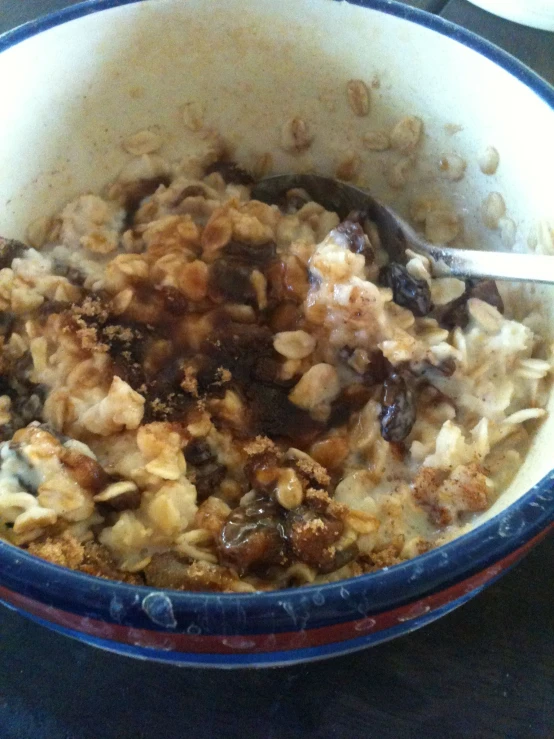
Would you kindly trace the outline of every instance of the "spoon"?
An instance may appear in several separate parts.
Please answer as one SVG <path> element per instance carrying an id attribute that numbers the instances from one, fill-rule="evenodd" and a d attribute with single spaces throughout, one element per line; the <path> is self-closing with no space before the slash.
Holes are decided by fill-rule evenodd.
<path id="1" fill-rule="evenodd" d="M 300 174 L 271 176 L 260 181 L 252 187 L 252 198 L 271 204 L 278 203 L 285 195 L 287 191 L 296 188 L 304 189 L 314 201 L 320 204 L 328 210 L 336 212 L 343 221 L 352 210 L 363 210 L 376 225 L 383 245 L 393 261 L 405 262 L 405 252 L 407 248 L 432 259 L 435 276 L 483 277 L 503 280 L 526 281 L 554 284 L 554 256 L 505 252 L 497 252 L 450 248 L 429 243 L 392 209 L 381 203 L 365 191 L 355 186 L 317 175 Z"/>

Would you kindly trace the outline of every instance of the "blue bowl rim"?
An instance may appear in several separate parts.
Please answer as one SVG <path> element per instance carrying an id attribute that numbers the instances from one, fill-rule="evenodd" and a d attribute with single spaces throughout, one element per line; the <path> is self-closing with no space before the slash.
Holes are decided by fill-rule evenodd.
<path id="1" fill-rule="evenodd" d="M 307 598 L 323 597 L 327 603 L 342 599 L 355 604 L 357 598 L 371 596 L 371 607 L 363 613 L 379 612 L 411 601 L 459 582 L 501 560 L 541 533 L 554 521 L 554 470 L 517 501 L 488 521 L 457 539 L 406 562 L 371 573 L 323 585 L 310 585 L 295 589 L 249 593 L 201 593 L 156 589 L 97 578 L 50 563 L 8 543 L 0 541 L 0 582 L 27 596 L 72 612 L 101 611 L 106 620 L 120 621 L 107 615 L 107 605 L 114 602 L 133 604 L 152 591 L 169 596 L 176 617 L 196 613 L 198 609 L 216 607 L 220 617 L 232 616 L 239 600 L 242 619 L 253 618 L 263 622 L 264 615 L 286 605 L 287 613 L 294 613 L 295 606 L 305 606 Z M 554 109 L 554 88 L 517 59 L 485 39 L 440 17 L 392 0 L 347 0 L 352 4 L 389 14 L 433 30 L 477 52 L 518 79 Z M 0 52 L 53 27 L 93 13 L 148 0 L 85 0 L 79 3 L 22 25 L 0 36 Z M 331 619 L 335 621 L 351 620 L 352 614 L 343 610 L 342 616 Z M 150 628 L 163 630 L 163 626 L 150 623 Z M 291 616 L 291 624 L 297 621 Z"/>

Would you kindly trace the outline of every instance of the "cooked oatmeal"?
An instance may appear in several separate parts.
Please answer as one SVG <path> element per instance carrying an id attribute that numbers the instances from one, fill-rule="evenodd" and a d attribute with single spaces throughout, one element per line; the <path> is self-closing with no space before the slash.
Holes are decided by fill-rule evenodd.
<path id="1" fill-rule="evenodd" d="M 205 162 L 203 173 L 164 168 L 154 151 L 160 144 L 154 136 L 134 137 L 126 147 L 141 156 L 133 177 L 128 173 L 100 194 L 85 194 L 66 205 L 58 216 L 33 227 L 33 248 L 12 240 L 0 240 L 1 379 L 0 416 L 0 535 L 40 557 L 83 572 L 139 584 L 188 590 L 248 591 L 324 582 L 357 575 L 411 558 L 464 532 L 475 514 L 490 507 L 515 475 L 528 445 L 529 423 L 543 416 L 552 364 L 551 347 L 536 332 L 535 314 L 520 323 L 506 315 L 495 283 L 433 277 L 429 260 L 408 252 L 405 263 L 389 263 L 375 227 L 361 212 L 338 214 L 327 211 L 301 190 L 289 191 L 278 204 L 270 205 L 250 199 L 251 176 L 234 163 L 213 157 Z M 408 153 L 421 134 L 420 119 L 405 118 L 391 134 L 390 145 Z M 369 92 L 353 82 L 347 94 L 357 115 L 367 113 Z M 310 134 L 298 124 L 283 128 L 284 142 L 299 150 Z"/>

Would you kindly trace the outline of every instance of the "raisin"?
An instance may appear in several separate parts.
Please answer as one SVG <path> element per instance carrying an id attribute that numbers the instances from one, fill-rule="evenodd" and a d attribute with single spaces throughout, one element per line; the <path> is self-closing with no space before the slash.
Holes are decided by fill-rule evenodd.
<path id="1" fill-rule="evenodd" d="M 209 445 L 205 440 L 199 439 L 193 439 L 186 447 L 184 452 L 187 463 L 198 466 L 211 462 L 215 457 L 214 453 Z"/>
<path id="2" fill-rule="evenodd" d="M 261 266 L 265 265 L 272 261 L 276 255 L 276 246 L 275 242 L 268 242 L 256 245 L 234 241 L 230 241 L 221 251 L 222 255 L 249 264 Z"/>
<path id="3" fill-rule="evenodd" d="M 197 497 L 199 501 L 203 501 L 214 493 L 226 475 L 226 467 L 216 462 L 209 462 L 198 467 L 195 471 L 195 484 L 197 492 Z"/>
<path id="4" fill-rule="evenodd" d="M 292 551 L 296 558 L 322 572 L 329 572 L 335 569 L 335 558 L 336 552 L 332 545 L 339 539 L 343 532 L 344 526 L 340 520 L 325 514 L 319 513 L 308 507 L 303 505 L 290 512 L 287 516 L 286 531 L 289 544 Z"/>
<path id="5" fill-rule="evenodd" d="M 8 441 L 12 439 L 14 433 L 18 430 L 16 425 L 10 422 L 6 424 L 1 426 L 0 427 L 0 442 Z M 25 490 L 25 486 L 23 485 L 23 486 Z"/>
<path id="6" fill-rule="evenodd" d="M 250 185 L 254 183 L 254 177 L 246 170 L 237 165 L 235 162 L 229 161 L 217 161 L 207 167 L 204 174 L 208 175 L 215 172 L 219 173 L 225 182 L 229 184 Z"/>
<path id="7" fill-rule="evenodd" d="M 360 383 L 354 383 L 343 389 L 337 398 L 332 404 L 331 409 L 331 413 L 327 422 L 328 427 L 332 428 L 344 425 L 348 422 L 353 412 L 359 411 L 368 401 L 372 395 L 371 389 L 365 385 Z"/>
<path id="8" fill-rule="evenodd" d="M 95 493 L 99 492 L 109 484 L 109 476 L 97 461 L 71 448 L 64 448 L 60 453 L 60 460 L 67 469 L 75 481 L 82 487 Z"/>
<path id="9" fill-rule="evenodd" d="M 410 309 L 415 316 L 420 317 L 427 315 L 431 311 L 432 307 L 431 295 L 429 286 L 425 280 L 421 280 L 414 277 L 409 273 L 406 267 L 396 262 L 392 262 L 382 268 L 379 277 L 380 283 L 385 286 L 392 288 L 394 302 L 401 306 Z"/>
<path id="10" fill-rule="evenodd" d="M 288 398 L 288 390 L 285 388 L 254 383 L 246 389 L 246 395 L 251 404 L 252 414 L 256 432 L 271 437 L 284 437 L 296 442 L 294 446 L 303 446 L 310 443 L 322 430 L 323 426 L 313 419 L 308 412 L 294 405 Z"/>
<path id="11" fill-rule="evenodd" d="M 196 374 L 197 388 L 200 395 L 208 395 L 213 398 L 220 398 L 224 397 L 226 389 L 221 379 L 221 364 L 217 359 L 204 356 L 198 356 L 195 362 L 198 368 Z"/>
<path id="12" fill-rule="evenodd" d="M 371 386 L 382 383 L 392 373 L 392 366 L 383 354 L 381 350 L 376 350 L 369 355 L 369 364 L 362 377 L 364 384 Z"/>
<path id="13" fill-rule="evenodd" d="M 0 396 L 8 395 L 12 400 L 16 394 L 11 384 L 11 378 L 2 374 L 0 377 Z"/>
<path id="14" fill-rule="evenodd" d="M 284 331 L 291 331 L 297 329 L 301 316 L 300 312 L 296 303 L 291 301 L 283 301 L 277 305 L 271 313 L 268 322 L 269 326 L 274 333 L 278 333 Z"/>
<path id="15" fill-rule="evenodd" d="M 189 587 L 189 576 L 188 578 L 189 567 L 186 561 L 169 552 L 155 554 L 144 571 L 146 582 L 149 586 L 162 588 L 183 589 Z"/>
<path id="16" fill-rule="evenodd" d="M 250 384 L 252 368 L 260 358 L 274 355 L 274 350 L 272 345 L 273 335 L 267 327 L 250 324 L 243 324 L 231 322 L 219 330 L 214 332 L 201 348 L 204 354 L 212 360 L 216 368 L 223 367 L 230 371 L 235 382 Z"/>
<path id="17" fill-rule="evenodd" d="M 220 559 L 225 563 L 233 566 L 242 574 L 254 570 L 274 565 L 280 565 L 286 563 L 286 538 L 282 518 L 276 504 L 272 501 L 265 498 L 258 498 L 248 505 L 234 509 L 224 523 L 217 543 Z"/>
<path id="18" fill-rule="evenodd" d="M 47 299 L 38 307 L 37 314 L 39 318 L 45 318 L 51 315 L 56 314 L 60 314 L 67 310 L 71 303 L 48 299 Z"/>
<path id="19" fill-rule="evenodd" d="M 256 304 L 256 293 L 250 279 L 252 269 L 247 265 L 236 260 L 228 260 L 224 258 L 220 258 L 211 265 L 208 281 L 208 296 L 215 302 L 222 302 L 226 300 L 236 303 Z"/>
<path id="20" fill-rule="evenodd" d="M 439 373 L 446 377 L 451 377 L 455 373 L 456 369 L 456 363 L 453 357 L 449 357 L 440 362 L 435 368 Z"/>
<path id="21" fill-rule="evenodd" d="M 132 322 L 123 321 L 119 323 L 109 323 L 99 330 L 99 340 L 108 345 L 108 351 L 111 357 L 115 359 L 122 357 L 127 361 L 131 360 L 135 362 L 142 363 L 147 352 L 148 346 L 148 339 L 151 337 L 152 333 L 146 326 Z"/>
<path id="22" fill-rule="evenodd" d="M 274 384 L 286 388 L 292 388 L 298 381 L 298 375 L 294 376 L 289 379 L 281 379 L 279 375 L 282 369 L 282 362 L 272 357 L 262 357 L 253 365 L 251 373 L 252 380 L 267 384 Z"/>
<path id="23" fill-rule="evenodd" d="M 205 187 L 199 184 L 200 185 L 189 185 L 185 186 L 183 190 L 181 190 L 176 198 L 173 202 L 173 205 L 176 206 L 180 205 L 186 199 L 192 197 L 200 197 L 204 198 L 206 195 L 206 191 Z"/>
<path id="24" fill-rule="evenodd" d="M 43 407 L 43 401 L 38 394 L 34 393 L 26 398 L 18 398 L 14 404 L 13 413 L 15 417 L 16 415 L 22 428 L 32 422 L 41 418 Z"/>
<path id="25" fill-rule="evenodd" d="M 456 327 L 465 328 L 469 321 L 469 316 L 467 306 L 467 302 L 468 298 L 465 292 L 463 295 L 447 304 L 443 309 L 437 312 L 437 318 L 441 327 L 450 331 Z"/>
<path id="26" fill-rule="evenodd" d="M 295 302 L 300 305 L 307 295 L 310 285 L 310 281 L 313 277 L 299 259 L 293 255 L 282 261 L 276 261 L 271 264 L 266 272 L 268 297 L 271 307 L 276 307 L 284 301 Z"/>
<path id="27" fill-rule="evenodd" d="M 53 274 L 67 278 L 69 282 L 77 286 L 82 287 L 87 277 L 78 269 L 69 265 L 66 261 L 56 258 L 53 259 L 52 270 Z"/>
<path id="28" fill-rule="evenodd" d="M 357 544 L 354 542 L 342 549 L 336 551 L 330 569 L 325 570 L 320 568 L 320 570 L 323 574 L 337 570 L 354 560 L 359 555 L 359 549 Z"/>
<path id="29" fill-rule="evenodd" d="M 76 286 L 80 287 L 84 286 L 86 279 L 86 275 L 78 269 L 71 266 L 67 271 L 67 275 L 66 276 L 69 282 Z"/>
<path id="30" fill-rule="evenodd" d="M 143 178 L 125 185 L 124 199 L 123 206 L 127 213 L 126 214 L 124 228 L 130 228 L 133 223 L 135 215 L 143 199 L 154 194 L 160 185 L 168 186 L 172 180 L 166 175 L 160 175 L 152 178 Z"/>
<path id="31" fill-rule="evenodd" d="M 495 281 L 493 280 L 475 280 L 469 281 L 470 285 L 469 290 L 469 297 L 473 298 L 477 298 L 493 306 L 502 314 L 504 313 L 504 304 Z"/>
<path id="32" fill-rule="evenodd" d="M 395 442 L 403 441 L 407 437 L 415 423 L 416 413 L 414 394 L 405 378 L 398 374 L 394 373 L 383 384 L 382 408 L 379 416 L 382 436 L 386 441 Z"/>
<path id="33" fill-rule="evenodd" d="M 447 304 L 439 313 L 437 317 L 439 322 L 442 327 L 451 330 L 457 327 L 465 328 L 469 321 L 469 315 L 467 305 L 469 298 L 477 298 L 495 307 L 500 313 L 504 313 L 504 306 L 503 301 L 496 284 L 495 280 L 466 280 L 466 289 L 463 295 Z"/>
<path id="34" fill-rule="evenodd" d="M 6 239 L 0 236 L 0 269 L 6 268 L 10 268 L 12 263 L 13 259 L 21 257 L 25 254 L 28 248 L 26 245 L 19 241 L 11 239 Z"/>
<path id="35" fill-rule="evenodd" d="M 159 391 L 162 398 L 164 394 L 180 389 L 180 384 L 183 378 L 183 372 L 184 358 L 177 356 L 168 361 L 164 367 L 156 374 L 154 380 L 156 387 Z"/>
<path id="36" fill-rule="evenodd" d="M 300 188 L 293 188 L 295 189 L 288 190 L 279 200 L 277 204 L 280 210 L 287 214 L 294 214 L 310 201 L 312 201 L 308 193 L 304 190 Z"/>
<path id="37" fill-rule="evenodd" d="M 349 218 L 337 226 L 335 230 L 346 237 L 348 247 L 351 252 L 358 254 L 362 254 L 365 258 L 367 264 L 371 264 L 374 260 L 375 254 L 367 236 L 366 235 L 361 224 L 361 214 L 354 212 L 347 217 Z"/>
<path id="38" fill-rule="evenodd" d="M 173 316 L 182 315 L 188 311 L 188 301 L 181 291 L 172 286 L 163 286 L 156 289 L 162 298 L 164 309 Z"/>
<path id="39" fill-rule="evenodd" d="M 120 512 L 126 510 L 135 510 L 139 508 L 141 503 L 141 494 L 139 490 L 135 490 L 131 491 L 128 491 L 108 500 L 96 505 L 104 506 L 109 511 L 115 511 Z"/>
<path id="40" fill-rule="evenodd" d="M 140 363 L 134 362 L 129 362 L 125 361 L 125 358 L 115 359 L 114 374 L 119 377 L 131 387 L 136 390 L 145 384 L 146 379 L 144 371 Z"/>
<path id="41" fill-rule="evenodd" d="M 165 421 L 180 421 L 196 404 L 196 399 L 182 389 L 180 385 L 183 378 L 183 370 L 184 358 L 177 356 L 166 363 L 165 367 L 149 380 L 144 379 L 144 387 L 136 386 L 140 393 L 146 396 L 145 415 L 145 424 L 156 420 Z M 136 373 L 136 380 L 140 381 L 142 368 L 138 365 Z"/>
<path id="42" fill-rule="evenodd" d="M 4 338 L 5 342 L 9 341 L 11 335 L 15 326 L 16 318 L 15 314 L 9 311 L 2 311 L 0 314 L 0 333 Z"/>

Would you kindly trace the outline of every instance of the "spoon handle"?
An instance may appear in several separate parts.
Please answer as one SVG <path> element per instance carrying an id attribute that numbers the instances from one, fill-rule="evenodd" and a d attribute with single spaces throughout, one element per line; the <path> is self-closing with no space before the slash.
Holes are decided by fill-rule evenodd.
<path id="1" fill-rule="evenodd" d="M 497 279 L 519 281 L 530 281 L 554 284 L 554 256 L 535 254 L 527 254 L 508 252 L 498 252 L 458 249 L 426 245 L 418 245 L 417 251 L 431 257 L 434 262 L 433 270 L 436 275 L 442 276 L 486 277 Z"/>

